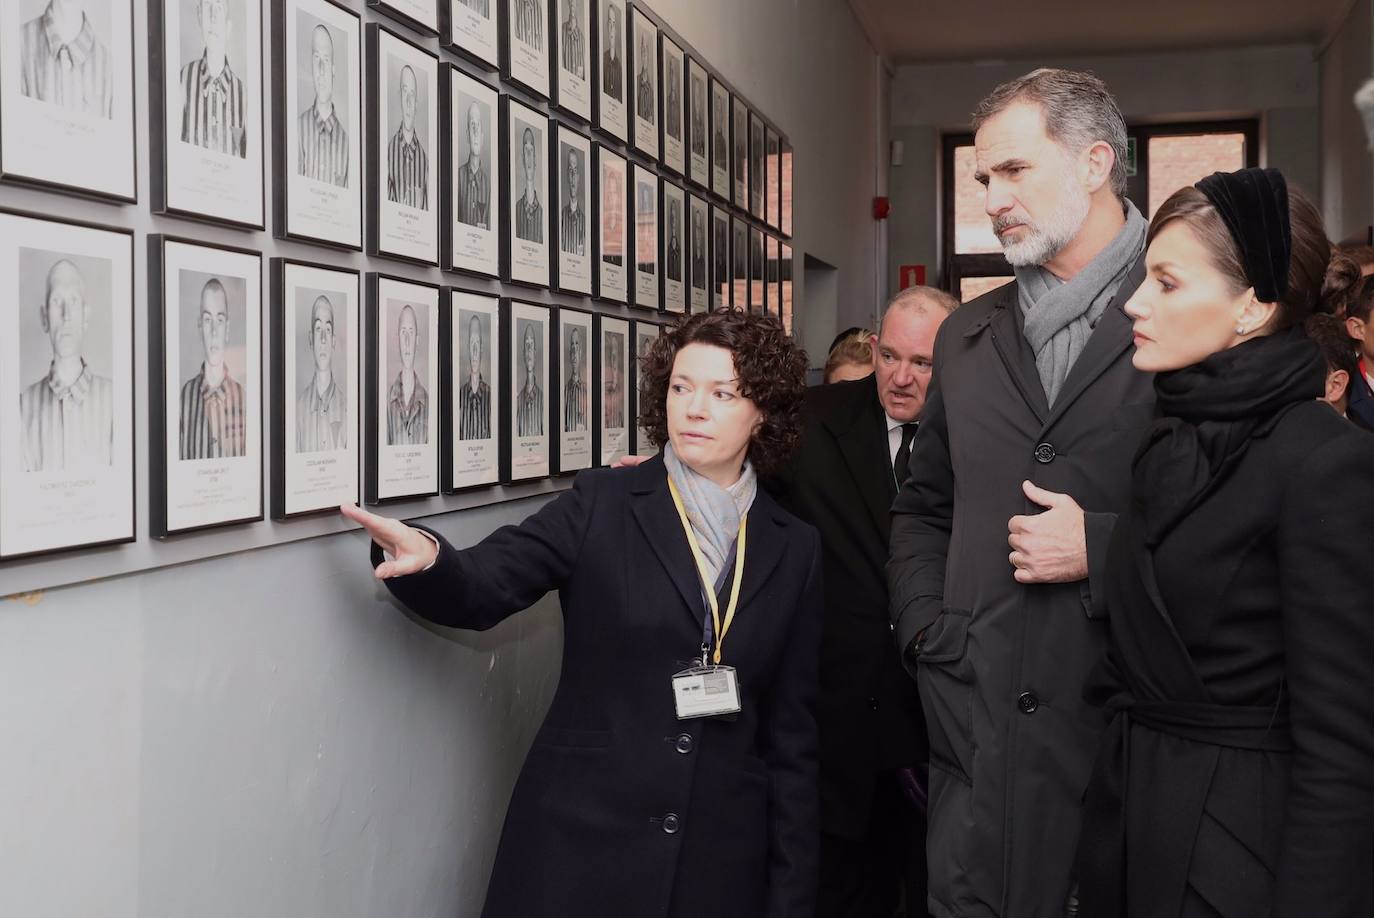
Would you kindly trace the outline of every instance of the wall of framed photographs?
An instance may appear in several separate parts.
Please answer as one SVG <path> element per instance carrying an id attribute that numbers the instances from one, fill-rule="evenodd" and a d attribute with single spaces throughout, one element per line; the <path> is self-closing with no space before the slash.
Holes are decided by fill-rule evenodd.
<path id="1" fill-rule="evenodd" d="M 561 476 L 615 459 L 601 439 L 630 445 L 629 422 L 593 424 L 589 402 L 635 404 L 625 375 L 591 357 L 624 352 L 594 337 L 604 316 L 655 330 L 678 314 L 720 307 L 772 313 L 792 327 L 792 143 L 767 114 L 643 1 L 627 0 L 286 0 L 115 0 L 89 16 L 77 0 L 25 0 L 9 8 L 0 85 L 0 257 L 13 265 L 12 328 L 25 359 L 0 380 L 0 422 L 23 447 L 0 466 L 0 594 L 118 575 L 337 531 L 339 502 L 402 503 L 405 516 L 431 514 L 558 489 Z M 44 58 L 71 19 L 87 54 L 74 75 Z M 29 154 L 37 144 L 65 154 L 78 141 L 99 140 L 122 154 L 81 164 Z M 712 208 L 729 214 L 732 236 L 713 240 Z M 148 55 L 132 50 L 138 21 L 148 22 Z M 99 494 L 98 527 L 81 512 Z"/>

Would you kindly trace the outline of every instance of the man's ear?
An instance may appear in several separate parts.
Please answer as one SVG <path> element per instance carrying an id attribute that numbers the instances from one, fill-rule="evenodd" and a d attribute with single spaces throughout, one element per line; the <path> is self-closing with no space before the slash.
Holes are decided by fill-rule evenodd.
<path id="1" fill-rule="evenodd" d="M 1095 193 L 1109 183 L 1116 158 L 1114 149 L 1104 141 L 1096 141 L 1082 154 L 1083 176 L 1089 193 Z"/>
<path id="2" fill-rule="evenodd" d="M 1325 400 L 1334 404 L 1346 396 L 1350 381 L 1349 372 L 1343 369 L 1338 369 L 1329 373 L 1326 380 L 1326 389 Z"/>

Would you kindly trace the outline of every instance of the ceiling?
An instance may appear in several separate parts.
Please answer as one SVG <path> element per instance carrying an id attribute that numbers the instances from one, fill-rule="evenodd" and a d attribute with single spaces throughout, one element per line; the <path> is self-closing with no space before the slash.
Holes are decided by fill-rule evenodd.
<path id="1" fill-rule="evenodd" d="M 1210 47 L 1321 41 L 1354 4 L 1349 0 L 1149 0 L 1145 3 L 1114 0 L 848 0 L 880 53 L 893 64 L 957 60 L 981 60 L 1188 49 Z"/>

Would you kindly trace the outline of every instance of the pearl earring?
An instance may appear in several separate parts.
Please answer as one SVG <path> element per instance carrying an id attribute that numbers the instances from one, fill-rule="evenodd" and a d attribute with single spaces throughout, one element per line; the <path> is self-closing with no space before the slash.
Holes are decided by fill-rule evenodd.
<path id="1" fill-rule="evenodd" d="M 1236 329 L 1236 334 L 1242 336 L 1247 335 L 1247 328 L 1243 325 L 1239 325 Z"/>

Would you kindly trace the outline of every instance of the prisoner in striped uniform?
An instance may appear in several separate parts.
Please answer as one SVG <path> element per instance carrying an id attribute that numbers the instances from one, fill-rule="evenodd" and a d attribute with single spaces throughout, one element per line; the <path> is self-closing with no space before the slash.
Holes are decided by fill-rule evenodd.
<path id="1" fill-rule="evenodd" d="M 407 304 L 401 307 L 397 325 L 397 340 L 401 367 L 388 392 L 387 419 L 387 444 L 391 446 L 422 445 L 428 442 L 428 396 L 414 369 L 415 356 L 420 343 L 417 317 L 411 305 Z"/>
<path id="2" fill-rule="evenodd" d="M 246 97 L 242 81 L 234 74 L 225 54 L 226 43 L 231 26 L 227 0 L 197 0 L 196 9 L 204 46 L 202 55 L 182 68 L 180 78 L 183 100 L 181 141 L 219 153 L 246 158 Z"/>
<path id="3" fill-rule="evenodd" d="M 537 164 L 537 150 L 532 128 L 524 128 L 522 143 L 522 162 L 525 173 L 524 192 L 517 202 L 515 220 L 515 231 L 518 239 L 543 244 L 544 217 L 535 182 L 535 175 Z"/>
<path id="4" fill-rule="evenodd" d="M 466 126 L 469 149 L 468 159 L 459 169 L 457 185 L 457 220 L 462 224 L 490 229 L 489 209 L 490 179 L 482 160 L 483 140 L 481 103 L 474 101 L 468 107 L 466 115 Z"/>
<path id="5" fill-rule="evenodd" d="M 515 0 L 514 19 L 514 33 L 516 40 L 539 50 L 543 49 L 544 16 L 542 3 L 538 0 Z"/>
<path id="6" fill-rule="evenodd" d="M 624 345 L 624 339 L 622 334 L 607 332 L 603 341 L 603 426 L 609 429 L 618 429 L 625 427 L 622 377 L 622 357 Z"/>
<path id="7" fill-rule="evenodd" d="M 584 349 L 583 332 L 580 327 L 572 326 L 569 330 L 569 374 L 564 386 L 564 432 L 586 431 L 588 423 L 588 413 L 589 393 L 583 370 Z"/>
<path id="8" fill-rule="evenodd" d="M 522 342 L 522 352 L 525 380 L 521 390 L 518 394 L 516 409 L 517 435 L 523 437 L 544 435 L 544 414 L 545 410 L 542 390 L 537 381 L 537 344 L 534 324 L 530 323 L 526 327 Z"/>
<path id="9" fill-rule="evenodd" d="M 473 314 L 468 323 L 468 373 L 459 393 L 459 440 L 483 440 L 491 438 L 491 425 L 490 420 L 491 404 L 490 387 L 481 374 L 481 359 L 484 348 L 480 316 Z"/>
<path id="10" fill-rule="evenodd" d="M 581 206 L 582 190 L 580 179 L 582 168 L 580 151 L 569 148 L 567 151 L 565 183 L 568 190 L 568 203 L 561 209 L 559 242 L 562 251 L 573 255 L 586 256 L 586 210 Z"/>
<path id="11" fill-rule="evenodd" d="M 585 80 L 586 66 L 586 52 L 584 35 L 580 22 L 581 14 L 578 0 L 568 0 L 567 7 L 568 15 L 561 28 L 560 46 L 563 70 Z"/>
<path id="12" fill-rule="evenodd" d="M 462 4 L 475 12 L 484 18 L 490 18 L 489 5 L 489 0 L 459 0 Z"/>
<path id="13" fill-rule="evenodd" d="M 91 371 L 83 356 L 85 333 L 89 324 L 86 282 L 78 266 L 66 259 L 57 260 L 48 271 L 44 301 L 40 308 L 41 325 L 52 345 L 52 359 L 48 374 L 20 392 L 24 471 L 45 472 L 109 466 L 113 463 L 113 386 L 110 380 Z"/>
<path id="14" fill-rule="evenodd" d="M 296 437 L 298 453 L 328 451 L 346 448 L 348 444 L 347 405 L 344 391 L 331 367 L 335 347 L 334 308 L 327 296 L 319 295 L 312 304 L 311 319 L 310 353 L 315 369 L 311 380 L 301 392 L 296 405 Z"/>
<path id="15" fill-rule="evenodd" d="M 199 324 L 203 350 L 203 361 L 201 371 L 182 385 L 180 394 L 179 457 L 183 460 L 217 459 L 246 456 L 246 401 L 243 386 L 232 378 L 224 361 L 229 323 L 229 309 L 226 291 L 220 279 L 212 278 L 203 286 L 199 299 Z"/>
<path id="16" fill-rule="evenodd" d="M 417 78 L 413 69 L 407 64 L 401 68 L 399 79 L 400 91 L 401 124 L 389 142 L 387 158 L 388 172 L 388 200 L 424 211 L 428 209 L 428 158 L 414 124 L 417 100 Z"/>
<path id="17" fill-rule="evenodd" d="M 20 40 L 20 90 L 23 96 L 81 114 L 106 119 L 113 119 L 113 84 L 109 51 L 96 35 L 84 10 L 84 0 L 51 0 L 42 15 L 22 25 Z"/>
<path id="18" fill-rule="evenodd" d="M 300 114 L 298 121 L 298 175 L 344 188 L 348 185 L 349 148 L 347 132 L 340 122 L 332 98 L 335 74 L 333 38 L 328 28 L 321 23 L 313 29 L 311 69 L 315 93 L 312 104 Z"/>

